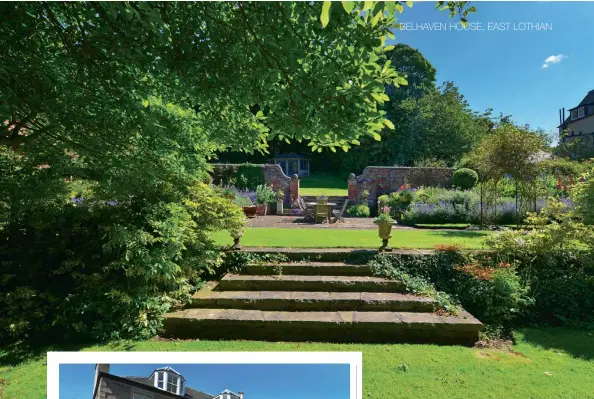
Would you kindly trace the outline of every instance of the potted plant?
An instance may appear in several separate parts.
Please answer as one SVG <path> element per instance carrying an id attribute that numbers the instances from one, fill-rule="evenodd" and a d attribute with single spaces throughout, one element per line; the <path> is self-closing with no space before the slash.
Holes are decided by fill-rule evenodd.
<path id="1" fill-rule="evenodd" d="M 242 207 L 242 209 L 244 213 L 247 217 L 252 218 L 256 216 L 257 208 L 257 207 L 253 205 L 252 201 L 250 198 L 243 196 L 239 195 L 235 197 L 235 202 L 238 206 Z"/>
<path id="2" fill-rule="evenodd" d="M 276 214 L 278 215 L 282 215 L 283 213 L 283 207 L 284 193 L 283 191 L 279 189 L 276 193 Z"/>
<path id="3" fill-rule="evenodd" d="M 395 220 L 390 216 L 391 207 L 385 206 L 380 209 L 379 215 L 373 220 L 374 224 L 378 225 L 379 231 L 379 236 L 382 240 L 382 245 L 379 249 L 380 252 L 385 251 L 391 251 L 391 248 L 388 247 L 388 242 L 391 237 L 392 226 L 396 224 Z"/>
<path id="4" fill-rule="evenodd" d="M 275 194 L 271 188 L 265 185 L 258 185 L 256 189 L 257 214 L 263 216 L 267 214 L 268 203 L 275 201 Z"/>

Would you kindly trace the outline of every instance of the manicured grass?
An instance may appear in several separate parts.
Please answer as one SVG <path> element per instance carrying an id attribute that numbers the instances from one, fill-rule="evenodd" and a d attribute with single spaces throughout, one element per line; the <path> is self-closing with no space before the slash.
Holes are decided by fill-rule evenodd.
<path id="1" fill-rule="evenodd" d="M 325 174 L 320 174 L 301 178 L 300 179 L 300 196 L 318 196 L 322 195 L 331 196 L 347 196 L 348 194 L 347 180 L 333 175 Z"/>
<path id="2" fill-rule="evenodd" d="M 312 228 L 247 228 L 241 240 L 241 245 L 253 247 L 282 247 L 315 248 L 341 247 L 352 248 L 375 248 L 381 246 L 381 240 L 378 236 L 378 230 L 359 230 Z M 393 230 L 390 245 L 394 248 L 417 248 L 422 249 L 433 248 L 438 244 L 458 244 L 470 248 L 482 248 L 482 240 L 490 233 L 481 231 L 449 231 L 429 230 L 399 229 Z M 220 245 L 232 245 L 232 240 L 228 232 L 222 231 L 213 234 L 213 238 Z"/>
<path id="3" fill-rule="evenodd" d="M 594 333 L 564 329 L 527 329 L 516 333 L 517 344 L 509 351 L 490 349 L 479 349 L 455 346 L 409 345 L 326 344 L 320 343 L 284 343 L 241 341 L 142 341 L 83 347 L 83 351 L 361 351 L 363 355 L 363 399 L 402 398 L 536 398 L 540 399 L 557 398 L 594 398 Z M 46 369 L 44 355 L 10 366 L 9 353 L 0 351 L 0 396 L 4 399 L 40 399 L 46 397 Z M 72 350 L 72 348 L 52 348 L 52 350 Z"/>

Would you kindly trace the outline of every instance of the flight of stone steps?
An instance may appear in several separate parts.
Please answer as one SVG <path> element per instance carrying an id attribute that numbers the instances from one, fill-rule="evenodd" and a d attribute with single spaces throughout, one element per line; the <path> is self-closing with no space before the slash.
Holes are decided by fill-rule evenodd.
<path id="1" fill-rule="evenodd" d="M 167 314 L 165 320 L 165 336 L 181 338 L 221 339 L 241 339 L 287 341 L 363 342 L 419 342 L 472 345 L 477 340 L 482 324 L 465 310 L 454 316 L 439 315 L 434 312 L 436 304 L 434 299 L 407 294 L 399 281 L 375 277 L 368 266 L 338 262 L 298 262 L 291 263 L 248 265 L 242 274 L 227 274 L 218 282 L 209 282 L 193 296 L 191 304 L 185 309 Z"/>

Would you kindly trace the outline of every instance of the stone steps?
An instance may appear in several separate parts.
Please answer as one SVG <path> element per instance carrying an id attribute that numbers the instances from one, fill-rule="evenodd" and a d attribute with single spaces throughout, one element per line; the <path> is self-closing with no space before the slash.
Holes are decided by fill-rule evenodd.
<path id="1" fill-rule="evenodd" d="M 238 275 L 229 273 L 222 278 L 219 285 L 219 290 L 240 291 L 306 291 L 359 292 L 404 292 L 404 285 L 399 281 L 376 277 L 364 276 L 335 276 L 313 275 Z"/>
<path id="2" fill-rule="evenodd" d="M 285 341 L 379 342 L 427 342 L 443 344 L 457 344 L 472 345 L 477 339 L 477 333 L 483 324 L 467 313 L 456 316 L 441 316 L 430 313 L 398 312 L 363 312 L 355 311 L 333 312 L 299 312 L 223 309 L 188 309 L 165 315 L 165 329 L 180 338 L 227 339 L 251 339 Z"/>
<path id="3" fill-rule="evenodd" d="M 436 302 L 433 298 L 421 297 L 413 295 L 397 293 L 349 292 L 302 292 L 280 291 L 207 291 L 197 293 L 192 297 L 191 308 L 210 308 L 243 309 L 274 311 L 372 311 L 397 311 L 420 312 L 433 312 L 436 307 Z"/>
<path id="4" fill-rule="evenodd" d="M 279 341 L 364 342 L 420 342 L 470 345 L 477 341 L 482 324 L 464 310 L 457 315 L 447 316 L 436 314 L 437 303 L 435 299 L 404 293 L 406 287 L 399 281 L 375 277 L 367 265 L 344 263 L 348 255 L 344 250 L 330 249 L 327 254 L 301 252 L 290 258 L 298 262 L 291 263 L 246 265 L 242 274 L 227 273 L 220 281 L 209 282 L 193 295 L 192 300 L 186 309 L 166 314 L 164 324 L 164 335 L 177 338 L 274 340 Z M 355 251 L 356 259 L 368 254 L 364 251 Z M 412 256 L 416 254 L 409 251 L 398 256 Z M 308 258 L 325 260 L 312 262 Z"/>
<path id="5" fill-rule="evenodd" d="M 300 263 L 288 263 L 266 264 L 253 264 L 247 265 L 243 272 L 244 274 L 255 275 L 325 275 L 348 276 L 373 276 L 371 268 L 367 265 L 353 264 L 349 264 L 341 262 L 310 262 L 306 263 L 302 262 Z"/>

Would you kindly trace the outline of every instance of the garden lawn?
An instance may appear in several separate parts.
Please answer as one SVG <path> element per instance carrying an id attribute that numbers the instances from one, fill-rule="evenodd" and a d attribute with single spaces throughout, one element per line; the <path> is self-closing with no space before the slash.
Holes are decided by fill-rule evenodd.
<path id="1" fill-rule="evenodd" d="M 342 178 L 328 174 L 320 174 L 312 176 L 300 178 L 300 196 L 319 196 L 323 195 L 330 196 L 348 196 L 347 182 L 346 178 Z"/>
<path id="2" fill-rule="evenodd" d="M 378 236 L 378 230 L 357 230 L 318 228 L 263 228 L 255 227 L 246 229 L 241 240 L 241 245 L 253 247 L 278 247 L 317 248 L 340 247 L 347 248 L 378 248 L 381 244 L 381 240 Z M 394 248 L 407 248 L 428 249 L 433 248 L 438 244 L 458 244 L 468 248 L 481 248 L 483 239 L 490 233 L 482 231 L 458 231 L 395 229 L 392 233 L 392 237 L 389 245 Z M 217 231 L 212 236 L 218 245 L 232 245 L 232 240 L 227 231 Z"/>
<path id="3" fill-rule="evenodd" d="M 402 398 L 530 398 L 547 399 L 551 398 L 580 399 L 594 398 L 594 332 L 563 329 L 528 329 L 515 333 L 517 342 L 512 351 L 470 348 L 457 346 L 344 344 L 262 342 L 252 341 L 144 341 L 84 347 L 84 351 L 360 351 L 363 355 L 363 399 Z M 0 352 L 0 399 L 40 399 L 46 397 L 46 376 L 45 355 L 9 366 L 11 360 L 7 352 Z M 54 348 L 51 350 L 65 350 L 65 348 Z"/>

